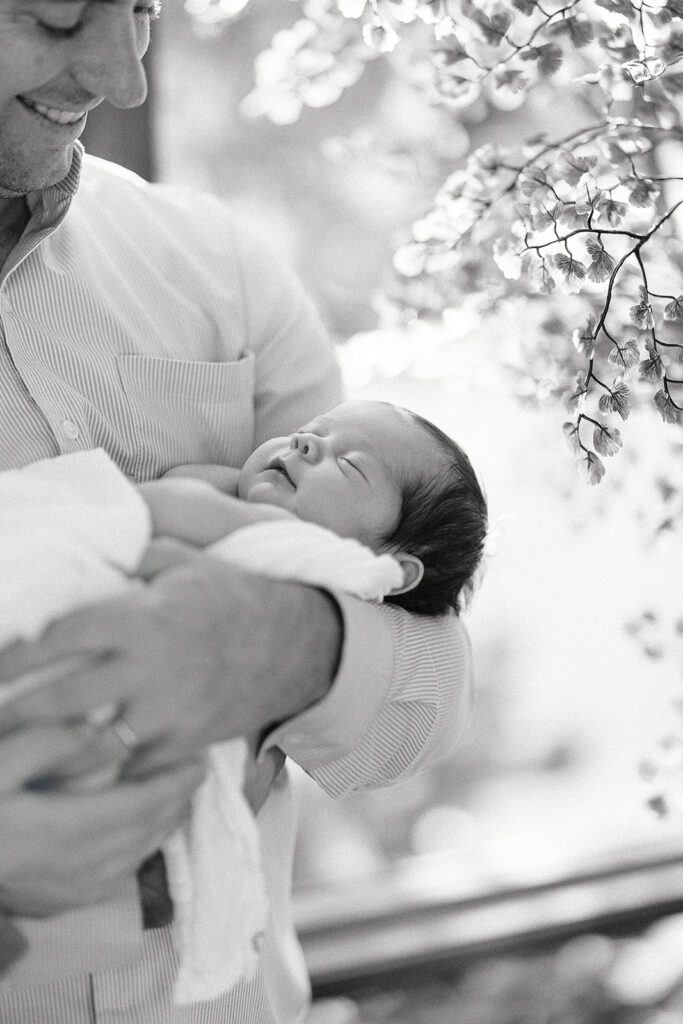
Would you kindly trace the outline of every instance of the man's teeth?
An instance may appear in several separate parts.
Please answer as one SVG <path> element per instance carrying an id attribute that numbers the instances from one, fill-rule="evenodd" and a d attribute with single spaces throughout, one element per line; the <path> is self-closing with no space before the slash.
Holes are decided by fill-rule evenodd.
<path id="1" fill-rule="evenodd" d="M 27 105 L 52 122 L 64 125 L 74 123 L 80 120 L 84 116 L 85 111 L 76 112 L 57 109 L 48 107 L 41 103 L 25 99 L 24 101 Z"/>

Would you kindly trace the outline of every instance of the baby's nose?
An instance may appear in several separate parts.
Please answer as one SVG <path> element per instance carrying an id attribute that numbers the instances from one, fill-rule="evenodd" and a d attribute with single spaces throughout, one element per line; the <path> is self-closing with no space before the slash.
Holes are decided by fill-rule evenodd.
<path id="1" fill-rule="evenodd" d="M 308 462 L 315 462 L 320 458 L 321 452 L 321 447 L 320 440 L 313 434 L 300 433 L 293 435 L 290 443 L 290 447 L 298 451 L 301 456 Z"/>

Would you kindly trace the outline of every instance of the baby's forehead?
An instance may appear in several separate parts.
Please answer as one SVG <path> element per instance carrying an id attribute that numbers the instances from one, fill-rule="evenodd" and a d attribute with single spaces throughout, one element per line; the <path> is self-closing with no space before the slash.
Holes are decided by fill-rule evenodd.
<path id="1" fill-rule="evenodd" d="M 394 433 L 400 429 L 401 424 L 412 427 L 417 427 L 410 413 L 400 407 L 379 400 L 357 399 L 341 403 L 328 412 L 318 415 L 307 423 L 303 429 L 326 431 L 361 428 L 364 435 L 371 437 Z"/>
<path id="2" fill-rule="evenodd" d="M 438 444 L 421 422 L 410 410 L 387 402 L 372 400 L 357 400 L 343 403 L 328 413 L 318 418 L 316 422 L 321 433 L 333 433 L 337 430 L 346 435 L 362 450 L 367 450 L 384 466 L 395 480 L 403 484 L 420 480 L 433 474 L 442 457 Z"/>

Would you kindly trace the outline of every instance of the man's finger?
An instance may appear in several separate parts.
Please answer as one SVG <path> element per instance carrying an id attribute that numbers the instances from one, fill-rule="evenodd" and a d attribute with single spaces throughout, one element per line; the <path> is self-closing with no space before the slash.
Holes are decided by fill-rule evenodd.
<path id="1" fill-rule="evenodd" d="M 95 658 L 107 649 L 105 640 L 99 635 L 89 635 L 91 631 L 87 629 L 85 621 L 81 624 L 77 617 L 81 613 L 76 613 L 51 625 L 38 639 L 28 642 L 20 641 L 0 650 L 0 685 L 41 670 L 48 672 L 54 667 L 56 674 L 69 672 L 69 664 L 89 658 Z M 60 665 L 64 665 L 64 671 L 60 670 Z"/>
<path id="2" fill-rule="evenodd" d="M 40 726 L 7 735 L 0 739 L 0 791 L 10 792 L 19 788 L 29 781 L 52 771 L 56 765 L 77 757 L 93 742 L 93 731 L 88 727 L 54 725 L 56 726 Z"/>
<path id="3" fill-rule="evenodd" d="M 23 696 L 43 687 L 49 687 L 59 680 L 71 677 L 85 669 L 93 661 L 81 655 L 64 657 L 58 661 L 29 670 L 0 685 L 0 712 L 4 705 L 13 703 Z"/>
<path id="4" fill-rule="evenodd" d="M 18 676 L 69 658 L 87 657 L 97 659 L 107 655 L 118 649 L 120 636 L 134 633 L 140 626 L 140 618 L 148 605 L 147 588 L 140 586 L 110 600 L 94 602 L 52 622 L 36 641 L 15 643 L 0 650 L 0 682 L 9 681 Z"/>
<path id="5" fill-rule="evenodd" d="M 2 840 L 0 844 L 3 884 L 3 906 L 10 911 L 36 915 L 53 914 L 72 907 L 101 899 L 125 878 L 175 830 L 187 816 L 192 796 L 204 776 L 204 767 L 195 761 L 178 765 L 157 776 L 139 782 L 117 784 L 96 792 L 55 791 L 46 793 L 18 791 L 3 797 Z"/>
<path id="6" fill-rule="evenodd" d="M 42 723 L 54 723 L 72 719 L 86 718 L 89 711 L 98 707 L 109 697 L 109 692 L 93 684 L 108 663 L 103 660 L 99 663 L 90 658 L 81 656 L 71 656 L 43 668 L 31 670 L 0 686 L 0 737 L 5 730 Z M 111 683 L 108 672 L 103 687 Z"/>
<path id="7" fill-rule="evenodd" d="M 65 812 L 69 813 L 69 801 L 76 801 L 81 812 L 85 807 L 96 825 L 98 821 L 111 827 L 111 821 L 121 821 L 121 827 L 110 838 L 123 852 L 143 834 L 145 843 L 167 836 L 185 818 L 192 795 L 203 780 L 206 769 L 204 762 L 193 760 L 166 769 L 158 774 L 136 781 L 118 783 L 104 794 L 81 793 L 63 796 Z"/>
<path id="8" fill-rule="evenodd" d="M 284 765 L 286 759 L 284 753 L 276 747 L 272 747 L 256 761 L 252 758 L 247 762 L 243 787 L 243 793 L 250 807 L 255 814 L 259 811 L 269 793 L 274 781 Z"/>

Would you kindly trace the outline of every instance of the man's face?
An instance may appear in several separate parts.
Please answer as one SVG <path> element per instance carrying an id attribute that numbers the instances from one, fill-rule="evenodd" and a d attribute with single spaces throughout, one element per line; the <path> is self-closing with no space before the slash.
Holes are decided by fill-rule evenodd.
<path id="1" fill-rule="evenodd" d="M 156 0 L 0 0 L 0 196 L 22 195 L 61 180 L 70 169 L 73 144 L 84 128 L 87 112 L 105 99 L 122 109 L 143 103 L 146 93 L 146 80 L 141 61 L 149 43 L 150 21 L 157 13 Z"/>

